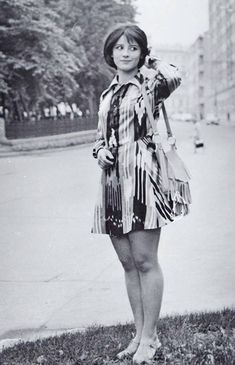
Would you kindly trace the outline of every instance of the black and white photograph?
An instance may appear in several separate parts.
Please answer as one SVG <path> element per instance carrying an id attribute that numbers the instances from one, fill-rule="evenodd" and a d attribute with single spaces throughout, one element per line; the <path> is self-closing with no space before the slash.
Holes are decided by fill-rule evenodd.
<path id="1" fill-rule="evenodd" d="M 0 0 L 0 292 L 0 365 L 235 365 L 235 170 L 235 0 Z"/>

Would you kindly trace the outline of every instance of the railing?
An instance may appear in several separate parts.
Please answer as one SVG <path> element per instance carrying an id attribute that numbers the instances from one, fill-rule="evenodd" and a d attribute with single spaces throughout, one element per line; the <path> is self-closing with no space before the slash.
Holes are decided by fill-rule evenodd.
<path id="1" fill-rule="evenodd" d="M 6 124 L 6 137 L 9 139 L 14 139 L 27 138 L 38 137 L 71 133 L 81 131 L 96 129 L 97 127 L 97 116 L 90 116 L 88 117 L 75 117 L 74 119 L 70 119 L 65 117 L 56 119 L 50 118 L 41 119 L 40 121 L 23 121 L 25 122 L 14 121 Z"/>

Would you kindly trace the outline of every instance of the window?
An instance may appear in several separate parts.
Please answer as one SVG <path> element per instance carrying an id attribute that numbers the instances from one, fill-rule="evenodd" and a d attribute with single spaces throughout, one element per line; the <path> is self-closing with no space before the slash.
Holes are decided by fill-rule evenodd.
<path id="1" fill-rule="evenodd" d="M 203 97 L 204 95 L 204 88 L 205 87 L 201 86 L 199 88 L 199 97 Z"/>
<path id="2" fill-rule="evenodd" d="M 199 79 L 202 80 L 204 76 L 204 71 L 200 71 L 199 74 Z"/>
<path id="3" fill-rule="evenodd" d="M 199 55 L 199 65 L 203 65 L 204 63 L 204 55 Z"/>

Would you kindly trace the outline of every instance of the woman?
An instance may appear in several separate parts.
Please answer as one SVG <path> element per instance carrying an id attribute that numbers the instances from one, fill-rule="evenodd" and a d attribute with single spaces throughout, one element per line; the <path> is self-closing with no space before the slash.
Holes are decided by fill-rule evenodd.
<path id="1" fill-rule="evenodd" d="M 102 93 L 99 112 L 98 135 L 93 151 L 93 156 L 98 159 L 99 166 L 103 169 L 98 200 L 95 207 L 93 233 L 108 234 L 124 269 L 127 292 L 133 313 L 136 330 L 135 336 L 126 349 L 116 355 L 120 359 L 133 354 L 133 363 L 138 364 L 145 363 L 150 364 L 160 344 L 157 334 L 157 322 L 160 311 L 163 289 L 163 277 L 157 256 L 161 227 L 174 219 L 172 206 L 160 189 L 161 176 L 158 163 L 153 152 L 152 131 L 143 100 L 143 87 L 145 87 L 155 118 L 159 118 L 159 110 L 161 103 L 181 82 L 176 68 L 149 57 L 149 53 L 146 35 L 138 26 L 129 24 L 120 26 L 111 32 L 104 43 L 104 56 L 108 65 L 116 69 L 117 73 L 107 90 Z M 146 63 L 149 68 L 141 67 Z"/>

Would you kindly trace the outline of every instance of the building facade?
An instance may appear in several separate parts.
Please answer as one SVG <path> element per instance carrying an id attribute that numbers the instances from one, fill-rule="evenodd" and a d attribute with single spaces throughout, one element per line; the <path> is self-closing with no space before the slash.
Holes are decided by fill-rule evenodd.
<path id="1" fill-rule="evenodd" d="M 189 54 L 187 68 L 188 66 L 188 99 L 189 109 L 190 113 L 194 114 L 199 121 L 205 119 L 206 115 L 210 110 L 208 99 L 211 93 L 211 83 L 210 60 L 210 40 L 209 33 L 207 32 L 198 37 L 189 49 Z"/>
<path id="2" fill-rule="evenodd" d="M 189 113 L 188 94 L 188 85 L 189 87 L 188 78 L 188 64 L 189 50 L 184 48 L 180 46 L 167 47 L 156 47 L 151 53 L 155 55 L 159 58 L 166 62 L 176 65 L 179 69 L 182 76 L 182 83 L 180 87 L 173 93 L 169 99 L 167 99 L 165 103 L 167 108 L 168 114 L 172 115 L 176 113 Z"/>
<path id="3" fill-rule="evenodd" d="M 210 109 L 220 118 L 221 122 L 226 122 L 235 121 L 235 5 L 234 0 L 209 0 L 209 28 L 210 44 L 211 66 L 212 91 L 209 98 Z"/>
<path id="4" fill-rule="evenodd" d="M 176 113 L 189 113 L 195 116 L 199 120 L 205 119 L 209 114 L 220 119 L 220 123 L 229 122 L 235 122 L 235 4 L 234 0 L 209 0 L 209 30 L 198 37 L 192 45 L 187 49 L 178 47 L 156 47 L 153 52 L 158 57 L 168 62 L 176 65 L 180 68 L 182 75 L 182 84 L 166 102 L 169 115 Z"/>

